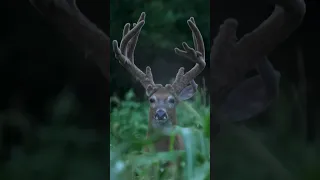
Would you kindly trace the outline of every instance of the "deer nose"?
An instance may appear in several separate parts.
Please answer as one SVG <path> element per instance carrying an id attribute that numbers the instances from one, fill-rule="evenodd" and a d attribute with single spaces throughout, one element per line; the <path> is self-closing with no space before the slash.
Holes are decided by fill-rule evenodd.
<path id="1" fill-rule="evenodd" d="M 166 111 L 162 109 L 158 109 L 156 112 L 155 117 L 156 120 L 163 120 L 167 119 L 167 115 Z"/>

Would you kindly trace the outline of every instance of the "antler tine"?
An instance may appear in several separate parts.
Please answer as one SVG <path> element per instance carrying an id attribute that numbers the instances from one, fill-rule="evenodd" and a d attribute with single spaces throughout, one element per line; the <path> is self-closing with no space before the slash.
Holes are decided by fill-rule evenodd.
<path id="1" fill-rule="evenodd" d="M 176 93 L 178 93 L 192 81 L 200 74 L 205 67 L 206 66 L 205 57 L 205 51 L 203 39 L 201 34 L 195 23 L 195 21 L 193 17 L 191 17 L 187 22 L 190 29 L 191 29 L 193 36 L 193 38 L 195 49 L 192 48 L 187 45 L 187 43 L 183 42 L 182 45 L 185 51 L 175 48 L 175 51 L 177 55 L 182 56 L 196 63 L 196 65 L 190 70 L 186 73 L 184 75 L 184 69 L 182 66 L 179 70 L 176 76 L 176 77 L 175 81 L 171 84 Z"/>
<path id="2" fill-rule="evenodd" d="M 137 32 L 135 36 L 133 37 L 129 43 L 129 47 L 127 53 L 129 54 L 127 54 L 129 58 L 130 58 L 133 63 L 134 63 L 134 53 L 135 49 L 138 39 L 140 32 L 141 31 Z M 142 12 L 138 20 L 138 22 L 143 21 L 145 21 L 145 12 Z M 133 27 L 137 26 L 136 25 L 136 23 L 133 23 Z"/>
<path id="3" fill-rule="evenodd" d="M 140 82 L 147 91 L 147 94 L 150 94 L 157 85 L 154 84 L 151 68 L 148 66 L 146 69 L 146 73 L 142 72 L 134 63 L 134 52 L 138 39 L 138 37 L 145 22 L 145 13 L 143 12 L 140 16 L 139 20 L 138 20 L 137 24 L 134 24 L 134 26 L 130 31 L 130 24 L 128 23 L 124 26 L 123 35 L 120 45 L 120 48 L 118 45 L 118 41 L 116 40 L 113 41 L 113 49 L 115 53 L 115 57 L 123 67 L 125 67 L 128 72 L 138 80 L 140 81 Z"/>
<path id="4" fill-rule="evenodd" d="M 195 50 L 198 51 L 199 51 L 199 48 L 197 40 L 194 33 L 192 31 L 192 36 Z M 191 17 L 190 19 L 194 24 L 195 22 L 195 21 L 193 17 Z"/>
<path id="5" fill-rule="evenodd" d="M 120 49 L 122 49 L 125 53 L 125 54 L 131 62 L 134 62 L 134 52 L 138 39 L 140 32 L 141 31 L 136 32 L 131 39 L 130 38 L 128 42 L 127 40 L 126 43 L 120 44 Z M 128 23 L 125 24 L 123 31 L 123 39 L 129 33 L 130 29 L 130 24 Z M 137 22 L 138 23 L 133 23 L 133 28 L 140 22 L 145 20 L 145 14 L 143 11 L 140 16 Z"/>
<path id="6" fill-rule="evenodd" d="M 205 60 L 205 48 L 203 39 L 199 30 L 198 29 L 200 37 L 196 37 L 195 33 L 192 30 L 192 33 L 194 45 L 195 50 L 200 52 L 204 58 Z M 192 22 L 193 23 L 196 25 L 196 23 L 194 19 L 194 17 L 191 17 L 190 19 Z"/>
<path id="7" fill-rule="evenodd" d="M 130 24 L 128 23 L 125 24 L 123 31 L 123 36 L 120 43 L 120 50 L 123 54 L 123 55 L 127 56 L 127 52 L 129 45 L 129 43 L 134 36 L 140 31 L 143 26 L 145 22 L 143 21 L 139 21 L 137 25 L 130 30 Z"/>

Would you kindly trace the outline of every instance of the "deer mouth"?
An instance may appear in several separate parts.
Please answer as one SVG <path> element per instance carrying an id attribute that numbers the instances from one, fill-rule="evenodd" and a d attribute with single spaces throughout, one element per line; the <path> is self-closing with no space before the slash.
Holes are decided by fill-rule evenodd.
<path id="1" fill-rule="evenodd" d="M 170 129 L 172 125 L 172 123 L 169 119 L 169 118 L 161 120 L 158 119 L 157 121 L 155 118 L 153 118 L 152 123 L 152 127 L 156 129 L 167 130 L 168 127 Z"/>

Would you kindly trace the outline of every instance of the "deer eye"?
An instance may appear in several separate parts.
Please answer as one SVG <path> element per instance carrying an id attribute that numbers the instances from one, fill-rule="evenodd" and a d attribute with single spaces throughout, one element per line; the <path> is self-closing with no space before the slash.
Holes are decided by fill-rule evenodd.
<path id="1" fill-rule="evenodd" d="M 175 103 L 175 99 L 171 98 L 168 100 L 169 103 L 174 104 Z"/>
<path id="2" fill-rule="evenodd" d="M 149 101 L 150 103 L 154 103 L 155 101 L 155 99 L 154 98 L 150 98 Z"/>

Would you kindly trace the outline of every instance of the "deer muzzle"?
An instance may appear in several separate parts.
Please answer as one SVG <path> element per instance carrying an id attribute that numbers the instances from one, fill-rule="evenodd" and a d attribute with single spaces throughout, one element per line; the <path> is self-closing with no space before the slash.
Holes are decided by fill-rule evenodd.
<path id="1" fill-rule="evenodd" d="M 160 108 L 162 109 L 157 109 L 155 114 L 154 119 L 160 121 L 166 121 L 168 119 L 168 115 L 166 111 L 167 110 Z"/>

